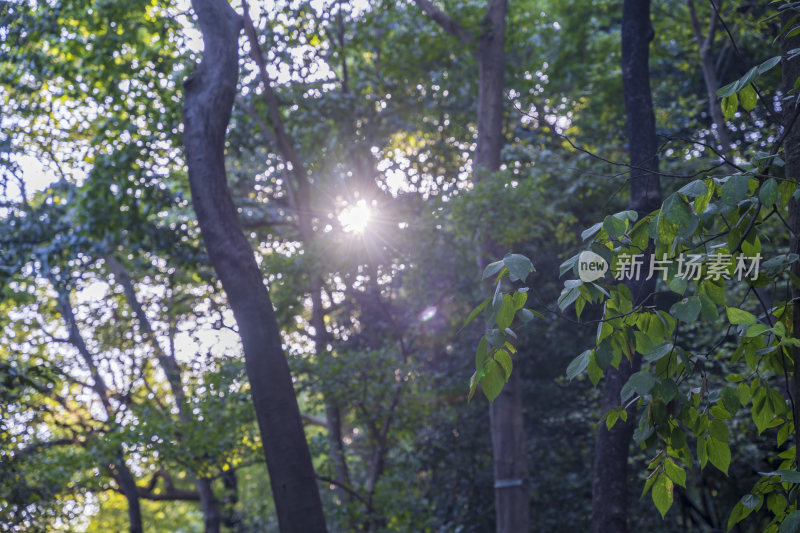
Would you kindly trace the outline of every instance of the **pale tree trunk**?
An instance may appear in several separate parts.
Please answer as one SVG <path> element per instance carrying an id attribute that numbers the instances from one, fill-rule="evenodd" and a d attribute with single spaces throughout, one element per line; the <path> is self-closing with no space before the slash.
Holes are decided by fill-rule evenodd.
<path id="1" fill-rule="evenodd" d="M 622 71 L 627 133 L 631 166 L 630 189 L 630 208 L 642 216 L 659 207 L 661 200 L 658 172 L 657 142 L 649 76 L 649 44 L 653 37 L 653 30 L 650 19 L 650 0 L 624 0 L 622 30 Z M 601 422 L 598 426 L 592 489 L 592 519 L 591 530 L 595 533 L 624 533 L 628 531 L 627 518 L 627 472 L 629 449 L 635 425 L 635 412 L 632 406 L 628 412 L 628 422 L 618 421 L 610 431 Z M 604 413 L 619 404 L 621 388 L 641 363 L 636 356 L 631 364 L 624 359 L 617 370 L 609 368 L 604 379 L 601 409 Z M 648 282 L 632 282 L 631 287 L 635 306 L 644 301 L 654 290 L 655 282 L 654 278 Z"/>
<path id="2" fill-rule="evenodd" d="M 719 83 L 716 73 L 715 63 L 712 49 L 718 23 L 718 18 L 713 7 L 705 36 L 696 12 L 694 0 L 687 0 L 691 21 L 701 60 L 701 64 L 708 100 L 709 112 L 713 122 L 716 126 L 715 134 L 723 152 L 726 153 L 732 149 L 732 141 L 717 98 L 716 92 L 719 88 Z M 721 0 L 716 4 L 716 9 L 721 9 L 722 2 Z"/>
<path id="3" fill-rule="evenodd" d="M 225 135 L 235 97 L 238 77 L 238 38 L 243 22 L 225 0 L 193 0 L 192 5 L 197 15 L 204 40 L 204 53 L 196 72 L 185 81 L 184 141 L 193 205 L 209 257 L 226 293 L 241 335 L 246 366 L 281 532 L 313 533 L 326 530 L 321 501 L 288 365 L 274 311 L 251 247 L 242 231 L 228 187 L 225 166 Z"/>

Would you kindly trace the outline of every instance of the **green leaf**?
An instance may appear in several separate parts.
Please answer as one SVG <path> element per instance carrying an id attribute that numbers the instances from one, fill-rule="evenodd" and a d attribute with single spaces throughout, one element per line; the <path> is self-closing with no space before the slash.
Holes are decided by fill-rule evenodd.
<path id="1" fill-rule="evenodd" d="M 492 403 L 500 393 L 506 381 L 506 376 L 505 371 L 498 362 L 492 359 L 488 361 L 485 366 L 485 376 L 480 383 L 483 391 L 490 403 Z"/>
<path id="2" fill-rule="evenodd" d="M 744 336 L 749 338 L 756 337 L 760 335 L 769 330 L 768 326 L 759 323 L 749 326 Z"/>
<path id="3" fill-rule="evenodd" d="M 468 403 L 470 402 L 477 388 L 478 382 L 478 378 L 479 372 L 477 371 L 470 377 L 470 384 L 468 398 Z"/>
<path id="4" fill-rule="evenodd" d="M 775 56 L 763 62 L 758 66 L 758 70 L 759 74 L 763 74 L 771 69 L 781 61 L 781 56 Z"/>
<path id="5" fill-rule="evenodd" d="M 491 299 L 487 298 L 474 309 L 469 315 L 463 324 L 461 329 L 463 329 L 474 320 L 477 316 L 489 303 Z"/>
<path id="6" fill-rule="evenodd" d="M 482 280 L 485 280 L 493 276 L 498 273 L 503 269 L 504 265 L 503 261 L 497 261 L 492 263 L 491 263 L 485 267 L 482 277 Z"/>
<path id="7" fill-rule="evenodd" d="M 512 299 L 515 311 L 522 309 L 525 304 L 527 300 L 528 295 L 527 290 L 523 291 L 518 290 L 513 294 Z"/>
<path id="8" fill-rule="evenodd" d="M 503 346 L 506 341 L 505 334 L 501 330 L 497 329 L 490 329 L 485 335 L 485 337 L 492 346 L 499 347 Z"/>
<path id="9" fill-rule="evenodd" d="M 664 468 L 665 472 L 670 479 L 675 483 L 683 487 L 687 486 L 686 485 L 686 473 L 684 469 L 680 467 L 673 461 L 671 457 L 667 457 L 664 462 Z"/>
<path id="10" fill-rule="evenodd" d="M 758 77 L 758 67 L 752 67 L 738 82 L 737 92 L 739 92 L 748 85 L 755 79 Z"/>
<path id="11" fill-rule="evenodd" d="M 694 180 L 678 190 L 678 193 L 694 198 L 699 197 L 704 195 L 708 192 L 708 188 L 705 183 L 701 180 Z"/>
<path id="12" fill-rule="evenodd" d="M 705 294 L 699 294 L 698 297 L 700 302 L 701 308 L 701 313 L 703 317 L 707 320 L 711 322 L 715 321 L 719 316 L 718 310 L 716 306 L 712 300 Z"/>
<path id="13" fill-rule="evenodd" d="M 778 533 L 800 533 L 800 511 L 795 510 L 790 513 L 781 523 Z"/>
<path id="14" fill-rule="evenodd" d="M 665 475 L 659 474 L 658 478 L 653 485 L 652 492 L 652 498 L 663 519 L 673 503 L 673 497 L 674 483 Z"/>
<path id="15" fill-rule="evenodd" d="M 757 94 L 752 84 L 749 84 L 739 91 L 739 96 L 742 108 L 747 111 L 751 111 L 755 108 L 757 101 Z"/>
<path id="16" fill-rule="evenodd" d="M 708 451 L 708 457 L 711 463 L 722 472 L 727 475 L 729 466 L 731 461 L 731 452 L 727 442 L 722 442 L 712 437 L 707 441 Z"/>
<path id="17" fill-rule="evenodd" d="M 686 227 L 690 223 L 692 214 L 684 199 L 679 194 L 675 193 L 667 198 L 663 204 L 662 213 L 668 222 L 680 227 Z"/>
<path id="18" fill-rule="evenodd" d="M 603 372 L 593 359 L 590 358 L 589 364 L 586 370 L 588 376 L 594 387 L 596 387 L 599 382 L 602 376 Z"/>
<path id="19" fill-rule="evenodd" d="M 740 324 L 750 325 L 755 323 L 756 319 L 754 315 L 746 311 L 737 308 L 731 307 L 726 308 L 726 313 L 731 324 L 739 325 Z"/>
<path id="20" fill-rule="evenodd" d="M 608 215 L 610 216 L 606 216 L 603 222 L 603 228 L 607 233 L 611 239 L 617 239 L 625 233 L 626 227 L 626 223 L 624 219 L 622 220 L 612 215 Z"/>
<path id="21" fill-rule="evenodd" d="M 496 351 L 494 355 L 494 359 L 498 362 L 503 369 L 506 377 L 506 381 L 510 378 L 513 367 L 512 359 L 510 355 L 506 350 L 501 348 Z"/>
<path id="22" fill-rule="evenodd" d="M 699 436 L 697 439 L 697 458 L 702 470 L 705 467 L 708 461 L 708 450 L 707 439 L 703 436 Z"/>
<path id="23" fill-rule="evenodd" d="M 723 203 L 730 206 L 736 206 L 747 194 L 749 187 L 749 180 L 746 176 L 740 175 L 733 175 L 722 185 L 721 192 L 721 198 Z"/>
<path id="24" fill-rule="evenodd" d="M 591 350 L 586 350 L 574 359 L 568 366 L 566 372 L 568 379 L 572 380 L 583 372 L 587 367 L 590 360 Z"/>
<path id="25" fill-rule="evenodd" d="M 605 370 L 612 361 L 614 354 L 612 343 L 609 338 L 600 343 L 595 352 L 595 362 L 601 370 Z"/>
<path id="26" fill-rule="evenodd" d="M 780 476 L 782 482 L 784 482 L 796 484 L 800 483 L 800 472 L 793 470 L 780 470 L 777 472 Z"/>
<path id="27" fill-rule="evenodd" d="M 581 233 L 581 237 L 583 241 L 585 241 L 590 238 L 597 234 L 603 226 L 603 222 L 598 222 L 589 228 L 585 230 Z"/>
<path id="28" fill-rule="evenodd" d="M 566 272 L 573 269 L 575 264 L 579 261 L 580 254 L 578 254 L 563 262 L 559 267 L 559 277 L 563 276 Z"/>
<path id="29" fill-rule="evenodd" d="M 726 303 L 726 292 L 725 287 L 721 280 L 717 282 L 710 280 L 705 280 L 701 285 L 701 292 L 707 295 L 713 303 L 724 306 Z"/>
<path id="30" fill-rule="evenodd" d="M 489 357 L 488 354 L 488 340 L 483 336 L 479 342 L 476 352 L 475 359 L 475 366 L 477 371 L 480 371 Z"/>
<path id="31" fill-rule="evenodd" d="M 725 443 L 729 440 L 729 431 L 727 425 L 723 421 L 714 419 L 710 421 L 709 428 L 709 432 L 711 436 L 718 441 Z"/>
<path id="32" fill-rule="evenodd" d="M 762 270 L 775 272 L 776 273 L 788 267 L 792 263 L 798 260 L 798 255 L 791 253 L 789 254 L 780 254 L 771 258 L 761 264 Z"/>
<path id="33" fill-rule="evenodd" d="M 626 383 L 622 388 L 620 394 L 622 403 L 626 402 L 632 396 L 634 392 L 641 396 L 648 394 L 655 385 L 655 378 L 649 373 L 640 371 L 632 374 Z"/>
<path id="34" fill-rule="evenodd" d="M 730 413 L 722 406 L 718 404 L 714 404 L 709 409 L 709 413 L 715 418 L 721 420 L 728 420 L 732 418 Z"/>
<path id="35" fill-rule="evenodd" d="M 693 205 L 696 213 L 701 214 L 705 212 L 713 196 L 714 188 L 713 181 L 711 181 L 707 191 L 704 195 L 698 197 L 694 200 Z"/>
<path id="36" fill-rule="evenodd" d="M 559 308 L 563 311 L 570 305 L 580 296 L 580 292 L 578 286 L 572 286 L 570 287 L 565 287 L 562 291 L 558 299 L 558 304 Z"/>
<path id="37" fill-rule="evenodd" d="M 741 498 L 740 502 L 747 508 L 751 510 L 756 510 L 761 504 L 763 500 L 761 496 L 753 494 L 747 494 Z"/>
<path id="38" fill-rule="evenodd" d="M 774 178 L 770 178 L 761 185 L 759 192 L 759 198 L 763 205 L 768 208 L 772 207 L 777 202 L 779 190 L 777 182 Z"/>
<path id="39" fill-rule="evenodd" d="M 509 327 L 513 321 L 515 314 L 515 308 L 513 299 L 509 294 L 504 294 L 502 298 L 502 303 L 497 315 L 496 322 L 498 329 L 504 329 Z"/>
<path id="40" fill-rule="evenodd" d="M 539 316 L 539 318 L 545 318 L 541 313 L 535 312 L 528 309 L 523 308 L 518 311 L 517 315 L 522 323 L 527 323 L 531 321 L 535 316 Z"/>
<path id="41" fill-rule="evenodd" d="M 736 91 L 738 83 L 738 80 L 737 80 L 722 87 L 718 89 L 716 93 L 718 97 L 723 98 L 733 95 Z"/>
<path id="42" fill-rule="evenodd" d="M 737 524 L 746 518 L 752 511 L 741 503 L 741 501 L 736 504 L 732 510 L 728 520 L 727 527 L 727 531 L 729 531 Z"/>
<path id="43" fill-rule="evenodd" d="M 733 118 L 738 108 L 738 98 L 735 92 L 731 95 L 724 97 L 721 103 L 721 108 L 725 119 L 729 120 Z"/>
<path id="44" fill-rule="evenodd" d="M 525 256 L 518 254 L 512 254 L 503 258 L 503 263 L 509 271 L 509 276 L 512 281 L 524 281 L 530 273 L 534 270 L 532 262 Z"/>
<path id="45" fill-rule="evenodd" d="M 730 387 L 723 387 L 721 395 L 722 401 L 725 408 L 729 413 L 735 413 L 740 409 L 741 404 L 739 396 L 737 392 L 734 388 Z"/>
<path id="46" fill-rule="evenodd" d="M 652 362 L 657 361 L 672 351 L 674 345 L 670 343 L 666 343 L 655 347 L 647 351 L 642 354 L 645 360 Z"/>
<path id="47" fill-rule="evenodd" d="M 696 320 L 701 310 L 701 304 L 700 299 L 696 296 L 690 296 L 673 305 L 669 312 L 678 319 L 685 323 L 692 323 Z"/>

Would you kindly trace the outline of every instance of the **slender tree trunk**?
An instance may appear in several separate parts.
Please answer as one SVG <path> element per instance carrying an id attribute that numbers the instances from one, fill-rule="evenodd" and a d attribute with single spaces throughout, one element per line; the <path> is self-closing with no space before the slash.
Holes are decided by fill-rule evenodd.
<path id="1" fill-rule="evenodd" d="M 115 415 L 109 400 L 109 390 L 87 346 L 77 323 L 73 309 L 69 301 L 68 291 L 58 288 L 57 280 L 50 278 L 51 283 L 59 290 L 59 306 L 61 314 L 65 321 L 70 342 L 78 351 L 89 370 L 92 377 L 92 387 L 100 401 L 109 423 L 114 425 Z M 135 478 L 126 463 L 122 448 L 116 450 L 117 459 L 109 467 L 118 485 L 128 504 L 129 528 L 130 533 L 143 533 L 143 525 L 140 507 L 140 500 Z"/>
<path id="2" fill-rule="evenodd" d="M 723 153 L 729 152 L 733 148 L 733 143 L 729 132 L 719 102 L 718 104 L 716 93 L 719 88 L 719 83 L 716 75 L 713 57 L 709 50 L 702 51 L 702 66 L 709 104 L 709 110 L 713 122 L 716 126 L 715 132 Z"/>
<path id="3" fill-rule="evenodd" d="M 800 112 L 796 103 L 797 95 L 792 95 L 782 100 L 784 108 L 784 128 L 788 128 L 783 143 L 785 164 L 784 169 L 786 178 L 795 182 L 800 178 L 800 129 L 797 125 L 796 113 Z M 789 51 L 800 47 L 800 35 L 782 40 L 782 52 L 783 56 L 782 73 L 784 93 L 792 89 L 796 80 L 800 77 L 800 58 L 787 59 Z M 795 453 L 796 468 L 800 468 L 800 422 L 800 386 L 800 348 L 794 347 L 793 352 L 793 382 L 792 391 L 794 410 L 796 454 Z M 790 253 L 800 253 L 800 201 L 793 196 L 789 201 L 788 212 L 788 224 L 790 228 Z M 795 284 L 791 284 L 792 311 L 792 330 L 796 337 L 800 331 L 800 290 Z M 787 9 L 782 16 L 783 27 L 788 28 L 798 11 Z M 796 276 L 800 276 L 800 262 L 794 262 L 791 266 L 791 272 Z"/>
<path id="4" fill-rule="evenodd" d="M 513 533 L 529 531 L 530 511 L 526 439 L 523 415 L 521 384 L 518 373 L 512 373 L 512 377 L 490 407 L 491 435 L 492 440 L 495 486 L 496 533 Z M 482 32 L 478 38 L 477 58 L 479 73 L 478 129 L 477 146 L 473 162 L 476 177 L 482 180 L 484 172 L 495 172 L 499 170 L 503 145 L 503 116 L 505 57 L 505 21 L 507 10 L 507 0 L 491 0 L 482 23 Z"/>
<path id="5" fill-rule="evenodd" d="M 142 519 L 137 485 L 134 477 L 127 465 L 121 451 L 118 454 L 118 460 L 114 463 L 115 477 L 121 491 L 126 499 L 128 506 L 129 529 L 130 533 L 141 533 L 144 531 Z"/>
<path id="6" fill-rule="evenodd" d="M 632 166 L 630 182 L 630 207 L 642 216 L 657 208 L 661 201 L 658 171 L 657 144 L 649 75 L 649 44 L 653 37 L 649 0 L 625 0 L 623 8 L 622 35 L 622 74 L 630 161 Z M 628 422 L 618 421 L 611 430 L 599 423 L 596 441 L 592 504 L 592 531 L 596 533 L 627 533 L 627 466 L 630 443 L 635 426 L 635 413 L 632 407 L 628 413 Z M 604 381 L 601 409 L 605 412 L 619 404 L 621 388 L 640 365 L 640 360 L 635 358 L 630 365 L 623 359 L 618 370 L 608 369 Z M 635 304 L 640 303 L 652 293 L 655 283 L 654 277 L 650 282 L 632 282 L 631 289 Z"/>
<path id="7" fill-rule="evenodd" d="M 208 478 L 197 478 L 195 481 L 195 486 L 199 495 L 204 519 L 204 529 L 205 533 L 219 533 L 221 526 L 221 515 L 219 509 L 218 503 L 214 494 L 212 484 L 212 480 Z"/>
<path id="8" fill-rule="evenodd" d="M 242 231 L 228 187 L 225 168 L 225 135 L 235 96 L 238 77 L 238 38 L 243 22 L 225 0 L 193 0 L 192 4 L 197 15 L 204 40 L 204 53 L 196 72 L 185 81 L 184 141 L 193 203 L 207 252 L 226 293 L 241 335 L 247 372 L 262 441 L 281 532 L 313 533 L 326 530 L 321 501 L 288 365 L 274 311 L 251 247 Z"/>
<path id="9" fill-rule="evenodd" d="M 224 493 L 221 504 L 223 517 L 222 520 L 225 527 L 233 533 L 236 533 L 242 530 L 241 518 L 236 509 L 236 505 L 238 502 L 238 482 L 235 469 L 230 469 L 222 473 L 222 480 L 224 489 Z"/>
<path id="10" fill-rule="evenodd" d="M 709 112 L 713 122 L 716 127 L 715 134 L 724 154 L 732 149 L 732 141 L 720 106 L 717 101 L 716 92 L 719 88 L 719 82 L 716 73 L 716 67 L 712 49 L 718 23 L 718 18 L 713 8 L 705 36 L 698 18 L 693 0 L 687 0 L 691 21 L 699 51 L 705 86 L 707 91 Z M 721 8 L 721 1 L 717 4 L 717 9 Z"/>

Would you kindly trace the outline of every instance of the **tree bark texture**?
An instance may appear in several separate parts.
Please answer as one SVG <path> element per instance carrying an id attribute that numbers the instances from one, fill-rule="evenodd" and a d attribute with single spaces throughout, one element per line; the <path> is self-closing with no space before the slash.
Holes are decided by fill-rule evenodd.
<path id="1" fill-rule="evenodd" d="M 226 293 L 241 335 L 247 372 L 281 532 L 308 533 L 326 531 L 320 496 L 287 361 L 283 351 L 280 333 L 270 299 L 251 247 L 242 231 L 228 187 L 225 168 L 225 135 L 235 96 L 238 77 L 238 38 L 243 22 L 225 0 L 193 0 L 192 4 L 198 18 L 204 41 L 202 60 L 196 72 L 185 81 L 184 141 L 193 205 L 209 257 Z"/>

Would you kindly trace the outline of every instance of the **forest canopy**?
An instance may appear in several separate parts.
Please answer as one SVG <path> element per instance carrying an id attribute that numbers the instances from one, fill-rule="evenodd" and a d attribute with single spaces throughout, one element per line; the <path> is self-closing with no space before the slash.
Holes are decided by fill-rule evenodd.
<path id="1" fill-rule="evenodd" d="M 0 11 L 0 531 L 164 532 L 485 531 L 727 531 L 800 532 L 800 126 L 800 2 L 697 0 L 267 0 L 3 0 Z"/>

